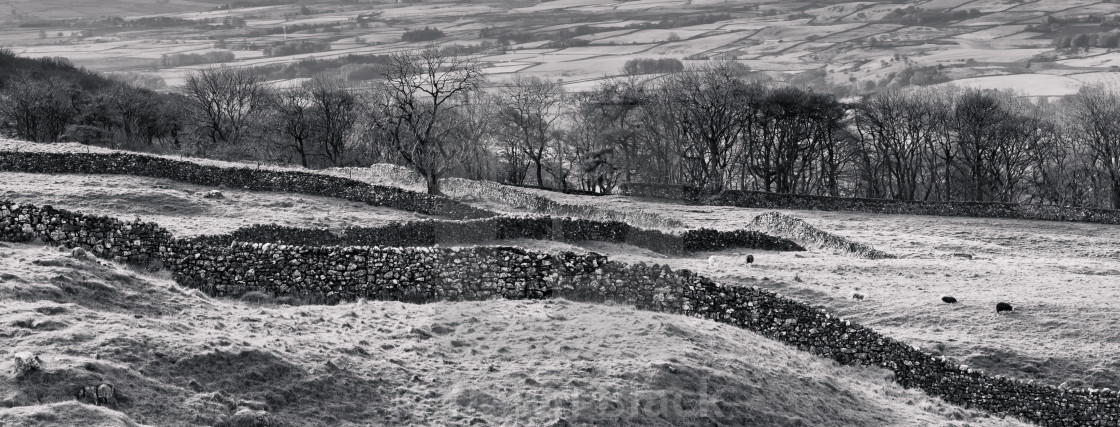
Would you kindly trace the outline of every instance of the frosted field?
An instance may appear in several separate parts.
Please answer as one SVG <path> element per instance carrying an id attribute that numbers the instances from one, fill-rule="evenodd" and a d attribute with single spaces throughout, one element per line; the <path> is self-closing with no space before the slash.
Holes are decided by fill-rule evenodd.
<path id="1" fill-rule="evenodd" d="M 235 51 L 237 61 L 229 66 L 246 67 L 294 62 L 306 59 L 328 59 L 351 55 L 381 54 L 419 46 L 399 41 L 405 29 L 434 25 L 447 32 L 442 44 L 478 45 L 480 29 L 505 28 L 520 32 L 548 32 L 583 26 L 617 29 L 578 37 L 593 45 L 561 50 L 535 49 L 550 42 L 541 40 L 512 46 L 508 53 L 484 53 L 480 60 L 490 63 L 489 74 L 508 74 L 523 70 L 546 78 L 565 79 L 570 86 L 620 72 L 617 66 L 635 58 L 661 58 L 682 59 L 688 56 L 732 53 L 752 62 L 754 69 L 782 72 L 819 68 L 813 64 L 828 60 L 837 69 L 848 69 L 852 63 L 891 57 L 897 53 L 909 56 L 917 65 L 940 64 L 974 67 L 963 62 L 973 58 L 984 66 L 1001 65 L 1010 73 L 1021 72 L 1023 63 L 1038 53 L 1050 51 L 1049 39 L 1024 29 L 1044 14 L 1074 14 L 1120 12 L 1120 6 L 1083 0 L 1068 2 L 1049 0 L 1019 4 L 1002 0 L 933 0 L 914 4 L 927 9 L 956 7 L 992 10 L 993 14 L 941 28 L 872 23 L 902 5 L 871 2 L 849 2 L 802 9 L 811 2 L 757 3 L 762 11 L 780 11 L 778 16 L 759 16 L 749 13 L 733 13 L 733 19 L 707 24 L 661 29 L 623 29 L 625 25 L 657 21 L 656 14 L 718 13 L 721 2 L 688 2 L 684 0 L 639 0 L 620 3 L 602 0 L 558 0 L 512 8 L 507 4 L 399 4 L 370 6 L 382 12 L 379 19 L 393 19 L 392 27 L 374 21 L 369 29 L 347 28 L 339 32 L 308 31 L 288 34 L 286 40 L 330 40 L 331 51 L 272 58 L 248 51 Z M 146 71 L 165 53 L 206 53 L 215 38 L 189 40 L 186 44 L 154 43 L 150 40 L 172 38 L 181 28 L 110 33 L 107 37 L 83 40 L 77 44 L 29 46 L 38 41 L 22 41 L 35 34 L 24 31 L 0 32 L 0 42 L 27 43 L 16 50 L 34 56 L 66 56 L 78 65 L 106 71 Z M 296 6 L 266 6 L 246 9 L 166 13 L 162 15 L 196 19 L 219 19 L 236 14 L 248 17 L 249 27 L 265 28 L 277 25 L 320 24 L 348 21 L 364 11 L 358 8 L 342 8 L 311 16 L 283 16 L 297 12 Z M 1096 58 L 1075 58 L 1056 62 L 1061 66 L 1097 68 L 1101 72 L 1118 63 L 1109 55 Z M 880 79 L 907 66 L 901 63 L 883 68 L 872 64 L 861 68 L 859 78 Z M 173 86 L 181 83 L 184 75 L 203 66 L 155 70 Z M 872 48 L 861 43 L 871 35 L 882 41 L 914 43 L 910 46 Z M 262 45 L 284 41 L 285 35 L 277 34 L 245 40 Z M 810 16 L 786 21 L 787 14 L 804 10 Z M 1089 70 L 1041 70 L 1045 74 L 1067 74 Z M 975 76 L 975 72 L 955 69 L 952 76 Z M 956 47 L 941 44 L 946 39 L 963 41 Z M 577 68 L 595 66 L 612 67 L 590 70 Z M 668 43 L 671 34 L 683 40 Z M 135 42 L 113 37 L 136 37 Z"/>
<path id="2" fill-rule="evenodd" d="M 1014 90 L 1024 95 L 1033 96 L 1062 96 L 1076 93 L 1083 83 L 1069 77 L 1055 75 L 1037 74 L 1021 74 L 1019 75 L 1012 75 L 970 78 L 952 81 L 951 83 L 961 87 L 983 89 L 991 89 Z"/>
<path id="3" fill-rule="evenodd" d="M 294 8 L 290 6 L 260 6 L 258 7 L 251 7 L 226 10 L 215 10 L 201 11 L 173 14 L 162 14 L 158 16 L 168 16 L 177 18 L 194 20 L 211 19 L 221 19 L 227 17 L 246 15 L 255 15 L 275 13 L 282 13 L 288 10 L 298 10 L 298 8 Z M 213 7 L 211 4 L 207 4 L 209 9 Z"/>
<path id="4" fill-rule="evenodd" d="M 851 22 L 864 23 L 875 22 L 881 20 L 894 10 L 899 8 L 899 5 L 891 4 L 875 4 L 852 14 L 843 17 L 838 21 L 845 22 Z"/>
<path id="5" fill-rule="evenodd" d="M 597 45 L 599 40 L 608 39 L 620 36 L 637 32 L 642 30 L 636 29 L 626 29 L 624 30 L 608 31 L 596 33 L 575 37 L 575 39 L 591 41 Z"/>
<path id="6" fill-rule="evenodd" d="M 864 24 L 849 24 L 827 25 L 777 25 L 768 27 L 760 30 L 750 36 L 751 39 L 760 40 L 805 40 L 811 36 L 821 37 L 827 35 L 835 34 L 854 29 Z"/>
<path id="7" fill-rule="evenodd" d="M 1090 73 L 1072 74 L 1066 76 L 1070 78 L 1087 85 L 1099 84 L 1114 85 L 1120 84 L 1120 73 L 1112 72 L 1094 72 Z"/>
<path id="8" fill-rule="evenodd" d="M 654 47 L 645 52 L 656 55 L 677 55 L 681 57 L 696 54 L 707 52 L 724 46 L 728 44 L 746 37 L 748 34 L 737 32 L 732 33 L 713 35 L 697 39 L 678 42 L 665 43 Z"/>
<path id="9" fill-rule="evenodd" d="M 1104 2 L 1100 2 L 1089 5 L 1055 12 L 1053 15 L 1059 17 L 1083 15 L 1092 14 L 1114 14 L 1120 12 L 1120 4 Z"/>
<path id="10" fill-rule="evenodd" d="M 858 39 L 892 31 L 901 27 L 900 25 L 888 24 L 869 24 L 857 28 L 828 35 L 823 35 L 815 41 L 821 42 L 843 42 Z"/>
<path id="11" fill-rule="evenodd" d="M 513 13 L 525 13 L 545 11 L 572 8 L 584 6 L 605 6 L 612 3 L 601 0 L 551 0 L 553 1 L 543 2 L 532 6 L 517 8 L 512 10 Z"/>
<path id="12" fill-rule="evenodd" d="M 571 47 L 541 54 L 545 56 L 554 55 L 561 55 L 563 59 L 567 59 L 566 55 L 581 56 L 624 55 L 631 55 L 648 51 L 654 46 L 650 44 L 640 44 L 636 45 L 604 46 L 589 46 Z"/>
<path id="13" fill-rule="evenodd" d="M 983 29 L 962 34 L 956 36 L 953 38 L 976 40 L 986 41 L 1011 35 L 1023 32 L 1027 25 L 1002 25 L 991 28 Z M 1038 35 L 1038 33 L 1032 33 L 1030 34 Z"/>
<path id="14" fill-rule="evenodd" d="M 590 58 L 560 62 L 552 62 L 544 63 L 523 69 L 521 73 L 536 75 L 543 78 L 560 76 L 566 80 L 573 79 L 581 79 L 600 78 L 606 75 L 613 74 L 613 70 L 621 69 L 628 59 L 624 57 L 592 57 Z"/>
<path id="15" fill-rule="evenodd" d="M 931 52 L 913 59 L 931 63 L 944 62 L 965 61 L 973 59 L 979 62 L 1012 62 L 1025 60 L 1043 52 L 1049 51 L 1051 49 L 999 49 L 967 48 L 962 46 L 958 48 L 947 48 L 943 50 Z"/>
<path id="16" fill-rule="evenodd" d="M 969 3 L 974 0 L 928 0 L 930 1 L 921 2 L 918 6 L 927 9 L 952 9 Z"/>
<path id="17" fill-rule="evenodd" d="M 969 10 L 976 9 L 982 12 L 987 13 L 998 12 L 1011 9 L 1021 5 L 1018 3 L 1005 0 L 976 0 L 959 7 L 958 9 L 965 9 Z M 1016 10 L 1025 9 L 1032 10 L 1039 10 L 1032 7 L 1020 8 Z"/>
<path id="18" fill-rule="evenodd" d="M 1028 11 L 1004 11 L 970 19 L 956 23 L 955 26 L 982 26 L 999 25 L 1007 23 L 1030 22 L 1035 22 L 1043 16 L 1048 14 L 1044 12 Z"/>
<path id="19" fill-rule="evenodd" d="M 0 8 L 0 20 L 10 19 L 13 10 L 23 14 L 29 14 L 36 17 L 46 19 L 63 19 L 96 16 L 133 16 L 160 13 L 205 10 L 215 7 L 213 3 L 197 2 L 186 0 L 171 0 L 166 3 L 160 3 L 153 1 L 103 0 L 84 1 L 66 0 L 10 0 L 5 2 L 5 6 Z"/>
<path id="20" fill-rule="evenodd" d="M 831 308 L 885 333 L 993 373 L 1043 380 L 1056 385 L 1065 382 L 1115 388 L 1120 382 L 1120 301 L 1115 278 L 1120 272 L 1120 227 L 1110 225 L 972 218 L 867 214 L 863 213 L 779 210 L 820 228 L 900 256 L 897 260 L 870 261 L 823 253 L 770 253 L 754 251 L 756 262 L 749 266 L 734 262 L 733 257 L 747 252 L 738 250 L 699 254 L 691 259 L 673 258 L 635 251 L 622 245 L 596 244 L 591 249 L 628 262 L 667 263 L 733 282 L 758 283 L 750 279 L 769 278 L 780 282 L 771 289 Z M 744 227 L 758 214 L 769 210 L 712 206 L 699 206 L 617 196 L 585 197 L 559 194 L 548 196 L 564 203 L 588 203 L 620 209 L 639 209 L 682 220 L 690 226 L 730 230 Z M 1016 308 L 1015 317 L 997 316 L 992 308 L 997 301 L 1010 301 Z M 962 302 L 954 305 L 941 304 L 940 295 L 952 295 Z M 850 297 L 857 292 L 868 297 L 860 302 Z M 718 257 L 715 266 L 708 265 L 708 256 Z"/>
<path id="21" fill-rule="evenodd" d="M 816 18 L 812 21 L 819 24 L 824 23 L 830 23 L 839 20 L 844 17 L 858 12 L 859 7 L 867 5 L 873 5 L 876 3 L 870 2 L 849 2 L 834 4 L 805 11 Z"/>
<path id="22" fill-rule="evenodd" d="M 1103 53 L 1087 57 L 1066 59 L 1056 61 L 1057 63 L 1073 67 L 1103 67 L 1120 66 L 1120 52 L 1112 52 L 1108 53 Z"/>
<path id="23" fill-rule="evenodd" d="M 1067 10 L 1083 10 L 1083 7 L 1102 3 L 1096 0 L 1041 0 L 1018 5 L 1006 10 L 1019 11 L 1032 11 L 1057 12 Z"/>
<path id="24" fill-rule="evenodd" d="M 369 301 L 328 306 L 299 306 L 209 297 L 178 286 L 165 277 L 82 258 L 49 247 L 5 243 L 0 245 L 0 266 L 7 280 L 0 282 L 0 317 L 5 323 L 26 322 L 51 326 L 23 333 L 6 341 L 6 351 L 37 352 L 57 383 L 87 380 L 94 369 L 133 402 L 121 413 L 74 402 L 69 394 L 2 377 L 0 384 L 16 402 L 36 396 L 48 403 L 0 409 L 0 418 L 5 424 L 36 425 L 49 418 L 61 425 L 173 425 L 217 422 L 233 402 L 277 402 L 277 396 L 293 396 L 269 408 L 273 417 L 304 426 L 363 425 L 375 420 L 389 424 L 466 425 L 470 424 L 545 425 L 563 418 L 577 424 L 613 424 L 621 418 L 640 425 L 672 425 L 694 420 L 688 414 L 712 415 L 730 424 L 745 425 L 759 421 L 827 426 L 967 423 L 979 426 L 1024 426 L 1019 422 L 953 406 L 894 384 L 886 370 L 870 367 L 844 367 L 733 327 L 699 319 L 637 311 L 625 306 L 552 300 L 415 304 Z M 649 402 L 685 409 L 691 412 L 656 411 Z"/>
<path id="25" fill-rule="evenodd" d="M 710 30 L 656 29 L 651 30 L 642 30 L 612 37 L 598 39 L 596 44 L 603 44 L 616 43 L 620 44 L 643 43 L 651 43 L 664 42 L 669 40 L 671 36 L 675 35 L 681 39 L 687 39 L 711 32 Z"/>

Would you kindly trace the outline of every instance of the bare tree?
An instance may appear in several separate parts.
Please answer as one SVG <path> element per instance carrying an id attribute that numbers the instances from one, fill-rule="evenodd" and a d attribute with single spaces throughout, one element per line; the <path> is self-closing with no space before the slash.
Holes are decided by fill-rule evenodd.
<path id="1" fill-rule="evenodd" d="M 445 54 L 434 44 L 421 49 L 391 53 L 384 70 L 384 84 L 373 104 L 373 124 L 388 141 L 406 163 L 425 177 L 429 194 L 440 194 L 439 179 L 459 160 L 466 147 L 456 123 L 466 116 L 456 111 L 470 105 L 470 95 L 478 90 L 483 78 L 479 65 L 473 59 Z"/>
<path id="2" fill-rule="evenodd" d="M 189 74 L 185 84 L 184 91 L 191 101 L 196 130 L 207 140 L 209 146 L 228 145 L 236 145 L 248 136 L 248 130 L 267 104 L 265 86 L 253 72 L 240 68 L 205 68 Z"/>
<path id="3" fill-rule="evenodd" d="M 557 83 L 539 78 L 517 75 L 499 92 L 497 114 L 500 135 L 505 142 L 520 151 L 532 161 L 535 166 L 536 185 L 545 186 L 543 175 L 545 159 L 548 150 L 556 135 L 555 122 L 560 118 L 564 100 L 563 88 Z"/>
<path id="4" fill-rule="evenodd" d="M 905 200 L 917 200 L 924 183 L 931 175 L 928 151 L 942 123 L 935 107 L 922 92 L 905 92 L 889 90 L 880 92 L 856 105 L 853 117 L 853 130 L 860 143 L 862 163 L 865 167 L 864 176 L 872 197 L 888 197 Z"/>
<path id="5" fill-rule="evenodd" d="M 310 99 L 311 135 L 316 141 L 319 152 L 331 166 L 342 166 L 347 162 L 351 143 L 359 116 L 362 112 L 356 95 L 346 88 L 340 80 L 319 75 L 309 82 L 307 94 Z"/>
<path id="6" fill-rule="evenodd" d="M 575 108 L 570 111 L 572 125 L 567 135 L 571 145 L 576 148 L 576 155 L 581 164 L 583 190 L 608 192 L 619 178 L 631 183 L 639 174 L 647 182 L 664 184 L 673 170 L 672 155 L 659 157 L 657 151 L 642 143 L 652 141 L 658 138 L 643 138 L 642 125 L 643 118 L 649 113 L 651 98 L 646 86 L 638 76 L 602 80 L 594 90 L 576 96 Z M 660 163 L 654 159 L 664 159 Z"/>
<path id="7" fill-rule="evenodd" d="M 296 153 L 299 157 L 301 165 L 305 168 L 309 167 L 309 160 L 314 154 L 310 141 L 313 129 L 310 97 L 307 90 L 301 87 L 281 89 L 270 96 L 273 116 L 274 129 L 282 135 L 279 145 Z"/>
<path id="8" fill-rule="evenodd" d="M 13 125 L 16 136 L 22 139 L 41 142 L 51 142 L 56 141 L 73 119 L 79 115 L 80 98 L 82 93 L 73 85 L 58 78 L 40 79 L 33 78 L 30 74 L 23 72 L 16 75 L 6 83 L 0 97 L 0 115 Z"/>
<path id="9" fill-rule="evenodd" d="M 1113 209 L 1120 209 L 1120 89 L 1113 85 L 1098 84 L 1082 87 L 1078 93 L 1068 98 L 1069 112 L 1073 124 L 1074 136 L 1088 147 L 1093 157 L 1093 165 L 1108 179 L 1111 205 Z"/>
<path id="10" fill-rule="evenodd" d="M 714 64 L 668 76 L 663 88 L 666 97 L 665 102 L 675 119 L 673 123 L 676 138 L 682 143 L 685 168 L 693 184 L 715 192 L 723 190 L 725 183 L 725 173 L 731 158 L 732 151 L 744 132 L 745 114 L 750 114 L 750 99 L 756 95 L 750 84 L 743 79 L 744 71 L 735 62 L 721 61 Z"/>

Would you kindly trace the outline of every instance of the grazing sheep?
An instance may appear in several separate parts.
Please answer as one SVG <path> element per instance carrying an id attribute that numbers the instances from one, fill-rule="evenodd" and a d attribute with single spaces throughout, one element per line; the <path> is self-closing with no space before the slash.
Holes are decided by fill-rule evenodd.
<path id="1" fill-rule="evenodd" d="M 15 369 L 15 373 L 17 377 L 33 372 L 42 370 L 42 362 L 38 355 L 30 352 L 21 352 L 14 355 Z"/>
<path id="2" fill-rule="evenodd" d="M 116 406 L 117 402 L 115 394 L 115 388 L 111 384 L 103 383 L 96 386 L 86 386 L 78 388 L 74 393 L 74 398 L 80 402 L 87 403 L 99 406 L 103 405 L 112 406 Z"/>
<path id="3" fill-rule="evenodd" d="M 716 256 L 712 255 L 714 256 L 709 256 L 708 260 L 708 264 L 709 268 L 714 268 L 716 264 Z"/>
<path id="4" fill-rule="evenodd" d="M 997 313 L 1000 313 L 1005 311 L 1009 312 L 1013 312 L 1013 308 L 1011 304 L 1004 302 L 1001 302 L 997 303 L 996 308 Z"/>
<path id="5" fill-rule="evenodd" d="M 853 299 L 860 300 L 860 301 L 864 300 L 865 296 L 862 294 L 858 293 L 854 293 L 852 296 Z"/>
<path id="6" fill-rule="evenodd" d="M 75 390 L 74 395 L 75 399 L 80 402 L 84 403 L 97 404 L 97 386 L 83 386 Z"/>
<path id="7" fill-rule="evenodd" d="M 116 406 L 115 388 L 111 384 L 103 383 L 96 387 L 95 401 L 97 405 L 107 405 Z"/>
<path id="8" fill-rule="evenodd" d="M 944 296 L 940 299 L 944 302 L 950 304 L 957 303 L 957 299 L 951 296 Z"/>

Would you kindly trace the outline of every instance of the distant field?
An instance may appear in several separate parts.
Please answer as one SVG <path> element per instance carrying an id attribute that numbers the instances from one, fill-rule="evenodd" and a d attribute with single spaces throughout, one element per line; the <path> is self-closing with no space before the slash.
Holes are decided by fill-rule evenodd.
<path id="1" fill-rule="evenodd" d="M 96 71 L 144 71 L 159 74 L 172 89 L 182 84 L 185 75 L 206 65 L 155 69 L 156 60 L 163 54 L 206 52 L 218 39 L 256 44 L 259 48 L 284 41 L 303 40 L 330 43 L 330 51 L 266 58 L 258 51 L 236 51 L 237 61 L 224 65 L 246 67 L 357 55 L 383 54 L 420 45 L 399 40 L 406 30 L 428 26 L 442 29 L 447 34 L 438 43 L 468 45 L 499 40 L 480 36 L 485 29 L 501 29 L 519 37 L 536 34 L 540 38 L 477 54 L 493 81 L 500 82 L 519 72 L 563 81 L 568 90 L 587 90 L 602 76 L 620 75 L 620 66 L 630 59 L 647 57 L 679 59 L 732 54 L 758 70 L 779 78 L 828 65 L 830 69 L 846 72 L 821 76 L 822 84 L 849 85 L 854 81 L 880 81 L 911 66 L 939 65 L 952 68 L 945 73 L 956 78 L 1018 74 L 1037 54 L 1051 51 L 1051 40 L 1069 29 L 1058 26 L 1052 34 L 1026 31 L 1027 26 L 1052 17 L 1120 14 L 1120 5 L 1089 0 L 1020 2 L 1000 0 L 934 0 L 897 3 L 859 2 L 828 4 L 812 2 L 742 2 L 667 0 L 638 0 L 622 2 L 599 0 L 558 0 L 538 3 L 522 2 L 326 5 L 313 5 L 305 16 L 296 5 L 267 6 L 215 11 L 209 3 L 173 2 L 164 5 L 169 10 L 142 14 L 217 22 L 230 17 L 246 18 L 246 29 L 195 30 L 183 27 L 108 33 L 85 39 L 72 27 L 44 28 L 49 37 L 39 40 L 37 31 L 4 30 L 0 17 L 0 41 L 29 56 L 62 56 Z M 1115 64 L 1103 48 L 1069 53 L 1044 71 L 1049 74 L 1104 72 Z M 932 10 L 978 10 L 981 16 L 927 25 L 904 25 L 883 20 L 895 10 L 911 6 Z M 588 28 L 606 30 L 574 37 L 594 46 L 546 50 L 534 49 L 553 42 L 560 32 Z M 247 36 L 251 31 L 303 25 L 328 27 L 274 34 Z M 878 67 L 856 66 L 893 57 L 905 53 L 907 62 Z M 380 12 L 372 21 L 358 26 L 357 16 L 370 11 Z M 723 14 L 714 22 L 687 21 L 705 14 Z M 683 19 L 678 25 L 663 26 L 663 18 Z M 991 86 L 1018 85 L 1026 77 Z M 1063 92 L 1044 88 L 1033 92 L 1052 94 Z M 516 63 L 504 63 L 511 54 L 520 57 Z M 652 28 L 623 28 L 642 24 L 656 26 Z M 596 58 L 573 58 L 579 52 Z M 742 8 L 753 3 L 759 10 Z M 110 7 L 115 0 L 99 3 Z"/>
<path id="2" fill-rule="evenodd" d="M 0 8 L 0 20 L 14 19 L 16 14 L 42 19 L 60 19 L 99 16 L 130 16 L 206 10 L 216 7 L 216 2 L 199 2 L 187 0 L 171 0 L 164 2 L 153 0 L 7 0 Z"/>

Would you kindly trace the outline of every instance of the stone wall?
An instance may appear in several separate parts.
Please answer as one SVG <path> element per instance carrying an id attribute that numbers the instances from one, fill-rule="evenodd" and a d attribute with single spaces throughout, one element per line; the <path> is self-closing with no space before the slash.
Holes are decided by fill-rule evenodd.
<path id="1" fill-rule="evenodd" d="M 234 242 L 225 245 L 178 239 L 155 224 L 84 215 L 56 209 L 0 202 L 0 240 L 22 242 L 38 239 L 56 245 L 87 248 L 100 257 L 134 263 L 162 261 L 178 283 L 218 295 L 236 296 L 253 290 L 279 295 L 315 295 L 329 302 L 362 298 L 416 302 L 451 300 L 483 300 L 498 297 L 514 299 L 562 297 L 582 301 L 617 301 L 643 309 L 705 318 L 748 329 L 806 351 L 847 364 L 878 365 L 894 371 L 896 380 L 906 387 L 916 387 L 952 403 L 1012 415 L 1047 426 L 1117 425 L 1120 421 L 1120 393 L 1111 390 L 1065 389 L 989 375 L 957 366 L 943 357 L 937 358 L 867 328 L 757 287 L 728 287 L 686 270 L 674 271 L 662 265 L 625 265 L 596 254 L 543 254 L 510 247 L 441 248 L 351 247 L 305 246 Z"/>
<path id="2" fill-rule="evenodd" d="M 211 166 L 153 156 L 127 153 L 99 154 L 0 151 L 0 171 L 35 173 L 65 173 L 131 175 L 167 179 L 199 185 L 261 191 L 287 192 L 339 198 L 408 211 L 460 219 L 486 218 L 498 215 L 445 197 L 409 191 L 393 187 L 379 186 L 340 177 L 305 172 Z"/>
<path id="3" fill-rule="evenodd" d="M 751 228 L 758 230 L 764 230 L 770 234 L 820 248 L 836 250 L 859 257 L 870 259 L 880 259 L 897 258 L 896 256 L 874 248 L 870 245 L 853 241 L 847 238 L 826 232 L 810 225 L 801 219 L 776 212 L 767 212 L 757 216 L 751 223 Z"/>
<path id="4" fill-rule="evenodd" d="M 753 230 L 719 231 L 708 229 L 688 230 L 678 235 L 652 230 L 641 229 L 616 221 L 598 221 L 568 218 L 534 217 L 497 217 L 477 220 L 449 221 L 426 220 L 403 223 L 394 223 L 379 227 L 350 227 L 337 234 L 327 230 L 265 225 L 244 227 L 226 235 L 209 236 L 199 238 L 211 244 L 225 245 L 234 241 L 296 245 L 331 246 L 433 246 L 439 244 L 466 244 L 520 238 L 569 242 L 598 241 L 629 244 L 665 254 L 681 254 L 698 251 L 712 251 L 734 248 L 780 251 L 804 251 L 804 248 L 788 240 L 774 237 Z"/>
<path id="5" fill-rule="evenodd" d="M 886 214 L 952 216 L 1062 221 L 1113 224 L 1120 224 L 1120 210 L 1100 209 L 1043 205 L 988 202 L 931 202 L 857 198 L 836 198 L 824 196 L 794 195 L 750 191 L 728 190 L 715 195 L 707 194 L 689 186 L 667 186 L 647 184 L 623 184 L 620 188 L 620 194 L 641 197 L 652 197 L 686 201 L 706 205 L 758 208 L 836 211 L 851 211 Z"/>

